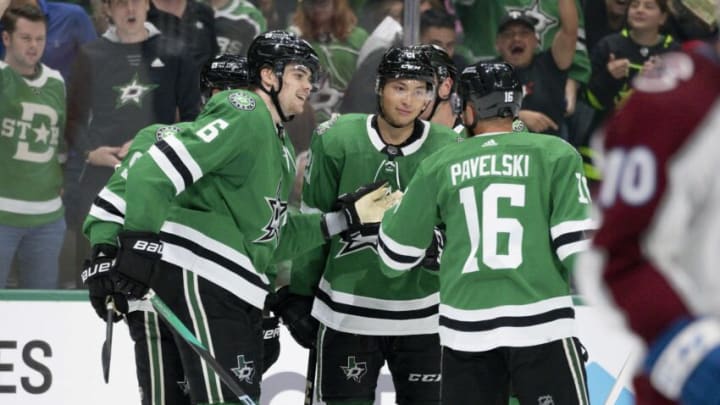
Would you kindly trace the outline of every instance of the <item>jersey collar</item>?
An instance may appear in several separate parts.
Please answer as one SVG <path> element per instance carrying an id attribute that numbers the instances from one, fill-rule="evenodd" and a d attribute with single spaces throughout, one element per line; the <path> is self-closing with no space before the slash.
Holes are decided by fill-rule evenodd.
<path id="1" fill-rule="evenodd" d="M 428 137 L 430 128 L 430 122 L 420 120 L 422 127 L 422 132 L 420 136 L 412 142 L 399 146 L 389 145 L 384 142 L 379 134 L 372 124 L 375 114 L 370 114 L 366 120 L 366 128 L 369 139 L 378 152 L 406 156 L 413 154 L 420 149 Z M 397 151 L 394 154 L 393 151 Z"/>

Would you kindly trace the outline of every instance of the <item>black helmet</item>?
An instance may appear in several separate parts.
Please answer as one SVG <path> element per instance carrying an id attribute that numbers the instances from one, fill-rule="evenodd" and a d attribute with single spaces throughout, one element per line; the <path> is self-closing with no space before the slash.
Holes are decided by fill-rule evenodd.
<path id="1" fill-rule="evenodd" d="M 438 45 L 430 44 L 416 46 L 421 50 L 427 54 L 430 59 L 430 61 L 439 82 L 441 82 L 448 78 L 452 79 L 454 84 L 453 88 L 455 88 L 457 83 L 458 70 L 452 59 L 446 51 Z"/>
<path id="2" fill-rule="evenodd" d="M 431 44 L 412 46 L 426 54 L 430 60 L 432 66 L 438 81 L 435 92 L 435 99 L 431 108 L 431 112 L 428 119 L 432 119 L 440 103 L 451 99 L 457 88 L 457 80 L 458 72 L 457 68 L 447 52 L 437 45 Z M 448 78 L 452 79 L 452 86 L 450 90 L 450 94 L 442 99 L 439 94 L 440 84 Z"/>
<path id="3" fill-rule="evenodd" d="M 428 89 L 432 89 L 435 82 L 434 70 L 430 60 L 426 53 L 416 47 L 394 47 L 386 51 L 378 67 L 376 83 L 376 93 L 380 91 L 389 79 L 411 79 L 425 81 L 428 85 Z"/>
<path id="4" fill-rule="evenodd" d="M 248 63 L 246 57 L 233 54 L 222 54 L 207 63 L 203 68 L 201 74 L 201 90 L 204 95 L 208 95 L 214 89 L 225 90 L 243 88 L 248 87 Z"/>
<path id="5" fill-rule="evenodd" d="M 292 32 L 277 30 L 263 33 L 256 37 L 250 45 L 247 53 L 250 83 L 256 85 L 260 85 L 260 70 L 264 67 L 269 66 L 273 68 L 280 79 L 287 63 L 293 62 L 301 64 L 307 67 L 311 70 L 313 83 L 315 83 L 319 73 L 319 60 L 317 54 L 308 42 L 300 38 Z"/>
<path id="6" fill-rule="evenodd" d="M 522 96 L 522 86 L 512 66 L 506 63 L 487 63 L 481 62 L 464 69 L 460 76 L 459 91 L 464 103 L 472 102 L 476 113 L 476 120 L 497 117 L 508 117 L 513 118 L 517 117 L 521 106 Z"/>

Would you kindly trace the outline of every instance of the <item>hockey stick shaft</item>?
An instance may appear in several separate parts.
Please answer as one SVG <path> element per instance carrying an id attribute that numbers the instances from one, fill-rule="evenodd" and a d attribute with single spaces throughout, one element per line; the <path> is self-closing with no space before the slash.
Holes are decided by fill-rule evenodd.
<path id="1" fill-rule="evenodd" d="M 146 297 L 150 301 L 157 312 L 170 328 L 174 332 L 187 342 L 192 349 L 207 363 L 226 385 L 238 398 L 243 405 L 256 405 L 256 403 L 248 396 L 229 372 L 222 367 L 209 351 L 182 322 L 168 306 L 155 293 L 151 288 Z"/>
<path id="2" fill-rule="evenodd" d="M 305 402 L 304 400 L 304 405 L 312 405 L 314 401 L 316 370 L 317 363 L 316 350 L 315 348 L 311 348 L 308 353 L 308 363 L 306 373 Z"/>

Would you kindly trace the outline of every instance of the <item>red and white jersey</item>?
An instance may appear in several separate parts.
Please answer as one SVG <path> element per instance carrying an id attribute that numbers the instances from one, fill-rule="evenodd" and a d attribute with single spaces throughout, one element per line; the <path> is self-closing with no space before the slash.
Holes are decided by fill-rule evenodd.
<path id="1" fill-rule="evenodd" d="M 587 260 L 581 260 L 576 271 L 581 292 L 592 294 L 593 282 L 583 271 L 593 272 L 588 264 L 595 263 L 604 293 L 624 314 L 631 329 L 648 343 L 678 317 L 688 315 L 720 314 L 720 64 L 700 54 L 666 54 L 661 68 L 635 80 L 636 90 L 623 109 L 607 122 L 600 134 L 603 144 L 602 162 L 603 182 L 597 200 L 601 213 L 601 226 L 593 239 L 593 251 Z"/>

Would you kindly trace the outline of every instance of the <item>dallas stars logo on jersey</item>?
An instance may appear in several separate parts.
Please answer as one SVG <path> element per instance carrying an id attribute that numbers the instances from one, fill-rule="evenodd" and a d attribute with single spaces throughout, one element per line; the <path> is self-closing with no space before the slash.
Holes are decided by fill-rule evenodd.
<path id="1" fill-rule="evenodd" d="M 335 257 L 338 258 L 366 249 L 370 249 L 377 254 L 377 241 L 378 225 L 366 225 L 367 231 L 356 231 L 348 235 L 347 237 L 343 236 L 340 240 L 342 245 Z"/>
<path id="2" fill-rule="evenodd" d="M 139 81 L 138 73 L 136 72 L 130 82 L 124 85 L 118 86 L 113 86 L 113 89 L 119 93 L 116 102 L 116 110 L 130 103 L 134 103 L 137 107 L 142 107 L 143 98 L 159 85 L 154 84 L 144 84 Z"/>
<path id="3" fill-rule="evenodd" d="M 256 104 L 255 99 L 248 95 L 242 92 L 237 92 L 229 95 L 228 98 L 230 102 L 236 109 L 248 111 L 254 110 L 256 108 Z"/>
<path id="4" fill-rule="evenodd" d="M 238 367 L 234 368 L 231 368 L 231 370 L 236 377 L 241 381 L 244 381 L 249 384 L 253 384 L 252 378 L 255 372 L 254 361 L 246 361 L 244 355 L 238 355 L 237 358 Z"/>
<path id="5" fill-rule="evenodd" d="M 279 229 L 285 221 L 288 203 L 285 201 L 281 200 L 280 194 L 281 192 L 282 182 L 279 183 L 275 198 L 269 197 L 264 197 L 271 210 L 271 215 L 269 221 L 263 229 L 264 232 L 262 236 L 256 239 L 255 242 L 263 243 L 271 241 L 277 237 L 279 233 Z"/>
<path id="6" fill-rule="evenodd" d="M 155 136 L 156 134 L 156 140 L 159 141 L 164 139 L 172 135 L 177 135 L 181 130 L 179 127 L 175 126 L 167 126 L 157 129 Z"/>
<path id="7" fill-rule="evenodd" d="M 355 356 L 348 356 L 347 366 L 340 366 L 340 367 L 345 375 L 347 380 L 353 379 L 355 382 L 360 383 L 363 376 L 366 374 L 367 370 L 366 362 L 357 362 Z"/>

